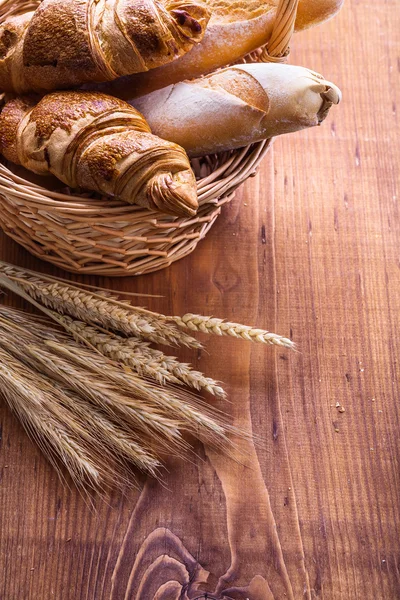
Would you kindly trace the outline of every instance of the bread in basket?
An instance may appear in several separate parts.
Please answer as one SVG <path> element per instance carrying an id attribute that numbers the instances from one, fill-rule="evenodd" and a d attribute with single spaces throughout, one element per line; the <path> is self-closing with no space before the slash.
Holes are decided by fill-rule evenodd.
<path id="1" fill-rule="evenodd" d="M 71 272 L 114 276 L 135 275 L 162 269 L 193 251 L 198 243 L 207 233 L 220 213 L 223 205 L 231 200 L 238 186 L 255 173 L 271 142 L 267 140 L 243 148 L 191 160 L 197 182 L 199 209 L 196 216 L 192 218 L 169 216 L 90 193 L 78 194 L 49 181 L 33 176 L 23 169 L 9 164 L 3 160 L 0 165 L 0 227 L 12 238 L 33 254 Z M 288 52 L 288 44 L 293 31 L 298 0 L 281 0 L 276 13 L 276 19 L 268 47 L 248 55 L 245 60 L 249 62 L 270 61 L 283 62 Z M 22 0 L 4 2 L 0 8 L 2 18 L 12 13 L 34 9 L 37 3 Z"/>

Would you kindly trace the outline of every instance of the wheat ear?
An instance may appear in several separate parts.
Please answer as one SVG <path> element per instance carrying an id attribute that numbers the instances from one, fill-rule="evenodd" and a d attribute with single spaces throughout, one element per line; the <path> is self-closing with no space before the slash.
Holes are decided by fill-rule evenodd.
<path id="1" fill-rule="evenodd" d="M 144 433 L 152 429 L 154 435 L 164 435 L 163 439 L 158 440 L 161 446 L 168 442 L 167 450 L 171 453 L 176 451 L 173 446 L 186 452 L 188 448 L 181 437 L 180 430 L 187 430 L 212 445 L 220 447 L 231 446 L 225 434 L 231 430 L 224 417 L 197 397 L 182 391 L 159 387 L 137 376 L 129 370 L 124 372 L 101 355 L 76 344 L 64 334 L 44 325 L 33 315 L 25 315 L 25 322 L 29 323 L 29 329 L 42 339 L 46 345 L 39 347 L 37 342 L 23 330 L 19 332 L 17 348 L 12 349 L 21 360 L 41 362 L 42 368 L 55 375 L 77 392 L 83 394 L 94 402 L 101 405 L 103 410 L 122 411 L 136 428 L 146 428 Z M 0 319 L 0 326 L 7 333 L 6 324 L 2 325 Z M 8 344 L 13 344 L 14 338 L 8 339 Z M 20 347 L 23 339 L 25 348 Z M 123 394 L 118 392 L 123 389 Z"/>
<path id="2" fill-rule="evenodd" d="M 144 438 L 154 440 L 168 452 L 180 454 L 187 451 L 188 445 L 184 442 L 179 428 L 182 423 L 177 419 L 171 418 L 157 408 L 133 394 L 127 394 L 124 387 L 119 384 L 119 369 L 108 364 L 103 357 L 92 352 L 71 342 L 69 346 L 67 341 L 60 342 L 45 339 L 43 344 L 22 333 L 16 339 L 3 327 L 0 345 L 28 367 L 39 370 L 47 376 L 52 378 L 101 409 L 112 418 L 116 417 L 124 421 Z M 113 368 L 116 372 L 117 380 L 111 380 Z M 102 375 L 106 369 L 107 376 Z"/>
<path id="3" fill-rule="evenodd" d="M 76 365 L 72 355 L 76 350 L 70 349 L 68 355 L 63 344 L 50 341 L 45 344 L 47 348 L 35 346 L 29 346 L 25 349 L 28 356 L 32 356 L 46 373 L 51 373 L 55 376 L 65 385 L 69 385 L 72 390 L 88 399 L 93 404 L 108 414 L 110 418 L 118 418 L 125 421 L 135 431 L 145 439 L 152 439 L 168 452 L 174 453 L 179 449 L 185 451 L 188 445 L 183 441 L 180 429 L 181 424 L 177 419 L 171 418 L 136 397 L 125 394 L 122 388 L 117 388 L 111 383 L 101 378 L 100 373 L 91 371 L 82 364 Z"/>
<path id="4" fill-rule="evenodd" d="M 207 405 L 199 399 L 181 391 L 160 388 L 136 376 L 129 371 L 124 372 L 110 364 L 104 358 L 104 364 L 109 366 L 103 378 L 108 379 L 119 389 L 123 389 L 128 398 L 133 397 L 142 398 L 147 414 L 153 418 L 155 414 L 167 415 L 170 420 L 169 433 L 172 443 L 185 449 L 184 443 L 179 432 L 185 430 L 196 435 L 200 439 L 207 440 L 210 445 L 222 447 L 230 445 L 225 433 L 231 429 L 226 423 L 222 423 L 216 410 L 211 411 Z M 67 358 L 69 363 L 75 363 L 82 368 L 90 369 L 101 379 L 104 369 L 100 356 L 95 355 L 84 347 L 79 354 L 74 352 L 73 347 L 49 341 L 48 346 L 57 353 Z M 114 409 L 119 407 L 114 399 Z M 167 431 L 164 436 L 167 438 Z M 215 413 L 212 418 L 211 413 Z M 172 447 L 168 450 L 172 452 Z"/>
<path id="5" fill-rule="evenodd" d="M 61 318 L 71 332 L 76 334 L 77 342 L 83 339 L 113 361 L 121 363 L 131 368 L 142 376 L 152 378 L 163 386 L 167 383 L 179 385 L 185 385 L 198 391 L 203 390 L 217 397 L 226 398 L 226 392 L 216 381 L 191 368 L 190 364 L 182 363 L 174 357 L 166 355 L 162 352 L 149 347 L 148 343 L 134 337 L 124 338 L 116 334 L 98 330 L 97 328 L 65 316 Z"/>
<path id="6" fill-rule="evenodd" d="M 264 330 L 243 325 L 236 323 L 224 321 L 223 319 L 198 315 L 189 313 L 181 317 L 167 317 L 172 320 L 179 326 L 190 330 L 194 332 L 200 332 L 220 336 L 227 336 L 270 345 L 276 345 L 290 349 L 294 349 L 295 345 L 290 339 Z"/>
<path id="7" fill-rule="evenodd" d="M 197 438 L 237 459 L 237 452 L 231 434 L 249 438 L 249 434 L 229 426 L 225 415 L 210 407 L 200 398 L 182 390 L 158 386 L 140 377 L 127 368 L 123 369 L 96 351 L 76 343 L 69 334 L 44 319 L 6 307 L 0 307 L 0 392 L 16 412 L 27 430 L 56 467 L 59 459 L 64 463 L 77 485 L 89 485 L 94 488 L 111 485 L 126 486 L 135 482 L 130 464 L 147 473 L 158 477 L 160 466 L 159 456 L 166 452 L 170 455 L 187 457 L 192 448 L 181 434 L 185 431 L 194 434 Z"/>
<path id="8" fill-rule="evenodd" d="M 202 348 L 201 343 L 175 326 L 197 332 L 238 338 L 254 342 L 294 349 L 295 345 L 290 339 L 270 332 L 217 318 L 188 313 L 182 317 L 178 316 L 167 317 L 143 308 L 132 306 L 129 301 L 122 301 L 102 289 L 97 292 L 84 290 L 78 286 L 53 278 L 46 277 L 31 271 L 25 271 L 0 260 L 0 285 L 8 287 L 17 293 L 19 288 L 45 306 L 62 314 L 67 314 L 88 324 L 100 325 L 106 329 L 130 336 L 137 336 L 159 344 L 172 345 L 183 345 L 194 348 Z M 10 281 L 16 285 L 8 286 Z"/>
<path id="9" fill-rule="evenodd" d="M 202 348 L 201 343 L 190 335 L 184 334 L 171 323 L 166 320 L 164 316 L 141 308 L 132 306 L 128 301 L 121 301 L 110 294 L 103 292 L 98 293 L 54 280 L 47 281 L 42 279 L 39 274 L 35 275 L 28 274 L 21 269 L 0 261 L 0 284 L 7 288 L 7 279 L 16 284 L 11 288 L 16 292 L 20 288 L 33 299 L 40 302 L 45 306 L 61 314 L 67 314 L 77 319 L 88 323 L 99 324 L 105 328 L 120 332 L 126 335 L 136 335 L 157 343 L 167 345 L 183 345 L 194 348 Z"/>

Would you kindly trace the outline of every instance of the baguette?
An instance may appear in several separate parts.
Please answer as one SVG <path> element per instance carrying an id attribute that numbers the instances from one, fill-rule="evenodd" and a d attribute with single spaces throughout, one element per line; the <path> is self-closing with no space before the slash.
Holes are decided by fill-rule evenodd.
<path id="1" fill-rule="evenodd" d="M 321 76 L 305 68 L 286 64 L 259 63 L 234 66 L 196 80 L 180 82 L 131 101 L 132 105 L 144 115 L 155 134 L 179 144 L 193 157 L 237 148 L 278 135 L 295 131 L 320 124 L 326 117 L 331 106 L 338 103 L 341 97 L 340 90 Z"/>
<path id="2" fill-rule="evenodd" d="M 279 0 L 202 0 L 212 14 L 203 40 L 188 53 L 171 63 L 147 72 L 121 78 L 98 88 L 126 100 L 146 94 L 182 80 L 195 78 L 214 71 L 219 68 L 235 63 L 247 54 L 269 42 L 276 16 Z M 300 0 L 294 25 L 296 32 L 320 23 L 338 12 L 344 0 Z M 286 21 L 281 26 L 291 28 Z"/>
<path id="3" fill-rule="evenodd" d="M 52 174 L 70 187 L 91 190 L 131 203 L 170 214 L 193 216 L 198 208 L 196 184 L 187 156 L 182 148 L 173 143 L 165 141 L 151 134 L 149 126 L 141 114 L 125 102 L 99 93 L 70 91 L 52 93 L 38 101 L 33 97 L 18 97 L 7 102 L 0 113 L 0 151 L 5 158 L 30 170 L 39 175 Z"/>
<path id="4" fill-rule="evenodd" d="M 206 5 L 189 0 L 132 0 L 44 0 L 35 11 L 8 18 L 0 25 L 0 89 L 7 92 L 24 93 L 28 91 L 40 92 L 77 86 L 87 82 L 109 81 L 124 75 L 145 71 L 164 64 L 184 54 L 202 39 L 209 17 L 209 12 Z"/>

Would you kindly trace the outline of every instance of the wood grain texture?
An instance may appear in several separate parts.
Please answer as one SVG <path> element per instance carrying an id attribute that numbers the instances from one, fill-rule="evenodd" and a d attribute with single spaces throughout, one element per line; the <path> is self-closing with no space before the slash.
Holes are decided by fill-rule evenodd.
<path id="1" fill-rule="evenodd" d="M 115 494 L 92 509 L 74 489 L 65 488 L 7 409 L 1 405 L 0 494 L 0 600 L 172 600 L 208 597 L 259 600 L 360 600 L 395 600 L 400 597 L 399 373 L 400 245 L 398 170 L 400 155 L 398 140 L 400 1 L 390 0 L 372 3 L 349 0 L 337 19 L 294 38 L 291 62 L 314 68 L 343 88 L 343 103 L 320 128 L 276 140 L 257 177 L 249 180 L 196 251 L 189 257 L 156 274 L 125 281 L 101 279 L 102 286 L 165 294 L 150 305 L 169 314 L 201 312 L 261 326 L 293 337 L 301 351 L 293 354 L 222 339 L 208 341 L 209 354 L 180 354 L 213 377 L 226 381 L 232 405 L 223 405 L 237 423 L 253 429 L 262 442 L 246 449 L 250 469 L 197 447 L 198 459 L 189 464 L 170 463 L 164 487 L 147 480 L 142 491 L 123 497 Z M 1 257 L 21 265 L 50 270 L 3 236 L 0 249 Z"/>

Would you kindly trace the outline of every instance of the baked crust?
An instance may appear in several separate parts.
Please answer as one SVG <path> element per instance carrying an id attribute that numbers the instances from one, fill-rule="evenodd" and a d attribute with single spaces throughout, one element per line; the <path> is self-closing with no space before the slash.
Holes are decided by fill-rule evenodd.
<path id="1" fill-rule="evenodd" d="M 66 91 L 51 93 L 39 100 L 35 97 L 17 98 L 6 103 L 0 115 L 0 150 L 6 159 L 21 165 L 39 175 L 52 174 L 72 188 L 80 187 L 113 197 L 123 201 L 181 216 L 194 216 L 198 207 L 196 182 L 186 153 L 180 146 L 152 135 L 145 119 L 138 111 L 121 100 L 99 93 Z"/>
<path id="2" fill-rule="evenodd" d="M 207 6 L 195 1 L 173 0 L 165 4 L 159 0 L 44 0 L 34 12 L 19 18 L 13 17 L 5 21 L 0 28 L 0 81 L 2 90 L 20 92 L 33 91 L 40 92 L 75 87 L 88 82 L 101 82 L 110 81 L 124 75 L 143 71 L 163 65 L 183 55 L 202 39 L 210 16 Z"/>

